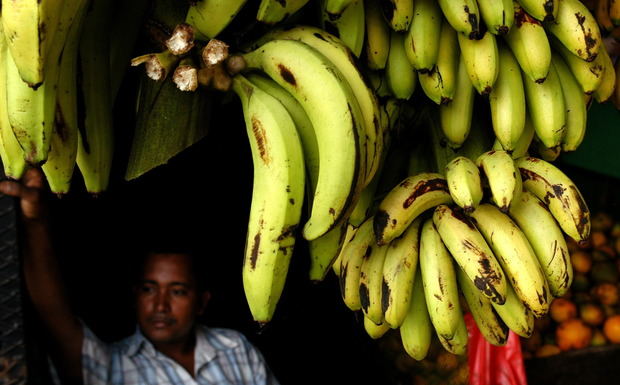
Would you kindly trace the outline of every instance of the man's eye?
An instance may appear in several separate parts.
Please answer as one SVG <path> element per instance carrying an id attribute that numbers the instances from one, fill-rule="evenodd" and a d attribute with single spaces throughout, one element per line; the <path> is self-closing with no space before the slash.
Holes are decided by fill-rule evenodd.
<path id="1" fill-rule="evenodd" d="M 183 289 L 175 289 L 172 291 L 173 295 L 182 296 L 183 296 L 187 295 L 187 291 Z"/>
<path id="2" fill-rule="evenodd" d="M 141 288 L 141 292 L 144 293 L 152 293 L 154 290 L 154 288 L 150 286 L 142 286 Z"/>

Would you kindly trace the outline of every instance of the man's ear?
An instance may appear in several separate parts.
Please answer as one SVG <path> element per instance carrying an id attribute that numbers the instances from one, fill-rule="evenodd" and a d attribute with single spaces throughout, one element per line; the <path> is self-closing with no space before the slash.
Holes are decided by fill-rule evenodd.
<path id="1" fill-rule="evenodd" d="M 211 292 L 209 291 L 203 291 L 201 295 L 199 301 L 199 305 L 198 314 L 201 315 L 203 314 L 211 297 Z"/>

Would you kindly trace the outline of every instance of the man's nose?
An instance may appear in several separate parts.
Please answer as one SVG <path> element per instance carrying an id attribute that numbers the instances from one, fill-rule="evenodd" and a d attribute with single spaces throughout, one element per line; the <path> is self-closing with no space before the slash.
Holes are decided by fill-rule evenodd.
<path id="1" fill-rule="evenodd" d="M 170 309 L 170 305 L 169 296 L 164 292 L 159 292 L 157 296 L 156 295 L 155 303 L 156 311 L 159 312 L 168 312 Z"/>

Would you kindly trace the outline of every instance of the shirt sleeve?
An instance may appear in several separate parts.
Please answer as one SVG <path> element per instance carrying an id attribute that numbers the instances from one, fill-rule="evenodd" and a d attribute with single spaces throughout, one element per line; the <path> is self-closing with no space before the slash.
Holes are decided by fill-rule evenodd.
<path id="1" fill-rule="evenodd" d="M 102 341 L 83 323 L 84 338 L 82 348 L 82 373 L 84 385 L 105 385 L 109 384 L 110 375 L 111 353 L 110 345 Z"/>
<path id="2" fill-rule="evenodd" d="M 250 364 L 253 372 L 255 381 L 255 385 L 279 385 L 279 383 L 267 364 L 261 352 L 242 335 L 243 342 L 246 347 L 248 353 L 249 359 Z"/>

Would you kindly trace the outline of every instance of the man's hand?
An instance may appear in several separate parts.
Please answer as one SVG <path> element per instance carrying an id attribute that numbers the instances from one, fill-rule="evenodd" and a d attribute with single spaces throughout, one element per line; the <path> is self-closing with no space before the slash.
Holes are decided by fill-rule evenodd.
<path id="1" fill-rule="evenodd" d="M 44 204 L 43 189 L 45 185 L 44 176 L 40 169 L 36 168 L 30 168 L 24 175 L 21 181 L 17 181 L 7 180 L 0 182 L 0 193 L 19 198 L 23 217 L 27 220 L 38 220 L 43 219 L 46 215 L 46 205 Z"/>

